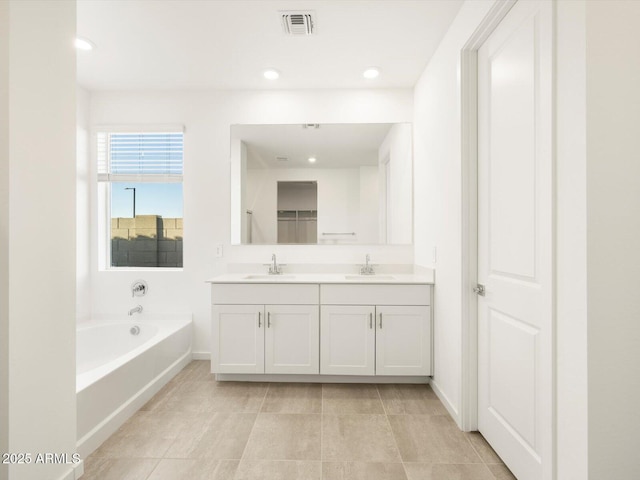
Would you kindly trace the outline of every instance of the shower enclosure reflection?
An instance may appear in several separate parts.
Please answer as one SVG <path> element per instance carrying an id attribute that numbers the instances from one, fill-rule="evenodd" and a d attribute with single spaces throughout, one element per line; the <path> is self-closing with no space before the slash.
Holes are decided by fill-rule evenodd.
<path id="1" fill-rule="evenodd" d="M 293 125 L 235 125 L 231 127 L 232 244 L 406 244 L 412 241 L 412 189 L 411 124 L 297 124 Z"/>

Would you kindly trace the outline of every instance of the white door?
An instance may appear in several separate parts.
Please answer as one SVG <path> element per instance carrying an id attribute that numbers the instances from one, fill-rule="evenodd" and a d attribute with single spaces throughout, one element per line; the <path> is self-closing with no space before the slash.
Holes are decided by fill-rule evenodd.
<path id="1" fill-rule="evenodd" d="M 357 375 L 374 375 L 375 371 L 375 308 L 371 306 L 346 306 L 329 305 L 321 307 L 321 357 L 320 374 Z"/>
<path id="2" fill-rule="evenodd" d="M 302 305 L 267 305 L 265 308 L 266 314 L 265 345 L 265 372 L 279 374 L 319 374 L 319 315 L 318 306 Z"/>
<path id="3" fill-rule="evenodd" d="M 553 371 L 552 366 L 552 201 L 553 197 L 552 166 L 552 2 L 519 0 L 478 51 L 478 282 L 485 286 L 486 296 L 478 296 L 478 428 L 519 480 L 550 479 L 552 474 Z"/>
<path id="4" fill-rule="evenodd" d="M 424 306 L 377 306 L 376 311 L 376 375 L 431 375 L 431 334 L 430 307 Z"/>
<path id="5" fill-rule="evenodd" d="M 213 373 L 264 373 L 264 307 L 260 305 L 213 305 L 212 310 L 212 349 L 211 356 Z"/>

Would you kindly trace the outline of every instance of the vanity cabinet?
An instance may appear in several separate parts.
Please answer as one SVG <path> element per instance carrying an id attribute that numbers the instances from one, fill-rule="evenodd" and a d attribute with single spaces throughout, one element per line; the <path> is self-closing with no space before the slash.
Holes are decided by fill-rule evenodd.
<path id="1" fill-rule="evenodd" d="M 300 305 L 266 305 L 265 310 L 266 325 L 265 334 L 265 373 L 282 374 L 319 374 L 319 319 L 318 306 Z"/>
<path id="2" fill-rule="evenodd" d="M 431 285 L 424 284 L 285 283 L 281 283 L 213 283 L 212 288 L 212 343 L 211 348 L 212 372 L 222 374 L 283 374 L 412 377 L 432 376 L 432 332 Z"/>
<path id="3" fill-rule="evenodd" d="M 212 371 L 216 373 L 264 373 L 264 329 L 262 325 L 262 318 L 264 314 L 264 305 L 213 305 L 212 310 L 213 327 L 212 332 Z"/>
<path id="4" fill-rule="evenodd" d="M 212 373 L 319 374 L 319 314 L 317 285 L 214 285 L 212 292 L 213 299 L 212 314 Z"/>
<path id="5" fill-rule="evenodd" d="M 321 310 L 321 361 L 320 374 L 362 375 L 375 375 L 375 329 L 374 325 L 375 307 L 371 306 L 348 306 L 322 305 Z"/>
<path id="6" fill-rule="evenodd" d="M 420 285 L 322 285 L 321 290 L 321 358 L 320 373 L 338 375 L 367 375 L 416 376 L 431 375 L 431 329 L 430 286 Z"/>

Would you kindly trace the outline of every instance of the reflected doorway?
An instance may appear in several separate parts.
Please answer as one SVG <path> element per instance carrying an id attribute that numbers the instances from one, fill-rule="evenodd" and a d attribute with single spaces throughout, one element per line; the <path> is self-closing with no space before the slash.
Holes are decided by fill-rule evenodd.
<path id="1" fill-rule="evenodd" d="M 277 181 L 277 244 L 318 244 L 317 223 L 317 181 Z"/>

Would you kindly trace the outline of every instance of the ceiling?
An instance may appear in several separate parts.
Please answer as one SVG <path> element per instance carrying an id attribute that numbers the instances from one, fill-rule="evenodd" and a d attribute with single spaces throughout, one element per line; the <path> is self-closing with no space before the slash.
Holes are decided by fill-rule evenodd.
<path id="1" fill-rule="evenodd" d="M 412 88 L 462 4 L 462 0 L 279 0 L 77 0 L 77 35 L 88 39 L 97 46 L 92 52 L 78 51 L 78 83 L 90 90 L 187 89 L 407 88 Z M 310 10 L 314 12 L 316 33 L 309 36 L 288 36 L 283 33 L 279 12 L 283 10 Z M 362 72 L 368 66 L 379 66 L 382 74 L 375 80 L 363 79 Z M 281 78 L 271 82 L 261 75 L 268 66 L 281 71 Z"/>
<path id="2" fill-rule="evenodd" d="M 247 145 L 248 157 L 247 167 L 256 169 L 269 168 L 353 168 L 366 165 L 373 166 L 378 165 L 378 149 L 394 124 L 322 124 L 317 128 L 304 128 L 299 124 L 291 125 L 232 125 L 232 138 L 240 139 Z M 311 155 L 318 160 L 314 163 L 307 162 Z M 278 161 L 278 157 L 287 159 Z"/>

